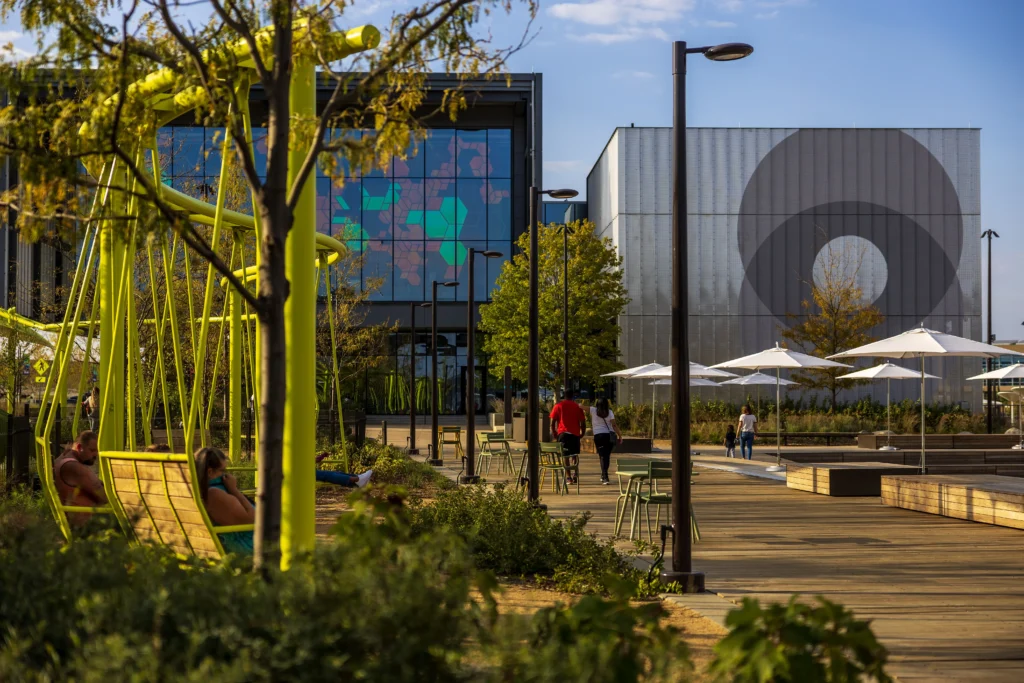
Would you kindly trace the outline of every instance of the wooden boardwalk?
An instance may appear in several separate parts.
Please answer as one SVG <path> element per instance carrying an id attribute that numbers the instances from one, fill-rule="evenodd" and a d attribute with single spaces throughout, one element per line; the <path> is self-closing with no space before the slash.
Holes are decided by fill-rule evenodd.
<path id="1" fill-rule="evenodd" d="M 818 593 L 852 608 L 859 617 L 871 619 L 876 633 L 892 653 L 891 673 L 906 681 L 1024 681 L 1024 531 L 964 521 L 882 506 L 877 498 L 834 498 L 788 489 L 784 483 L 698 467 L 693 499 L 704 539 L 695 548 L 695 567 L 707 574 L 707 588 L 736 603 L 747 595 L 765 601 L 785 601 L 795 592 L 810 598 Z M 603 536 L 612 535 L 617 486 L 598 486 L 596 456 L 583 457 L 581 495 L 560 496 L 544 491 L 541 498 L 556 519 L 588 509 L 592 514 L 591 530 Z M 624 550 L 632 544 L 623 540 L 618 543 Z M 489 482 L 505 479 L 492 473 Z M 447 466 L 450 475 L 458 468 Z"/>

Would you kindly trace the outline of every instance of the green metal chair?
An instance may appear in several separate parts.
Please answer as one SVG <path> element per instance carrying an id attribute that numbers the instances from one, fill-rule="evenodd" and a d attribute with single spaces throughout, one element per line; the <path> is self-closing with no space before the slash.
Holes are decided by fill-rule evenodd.
<path id="1" fill-rule="evenodd" d="M 616 503 L 614 535 L 619 536 L 626 510 L 630 510 L 632 527 L 634 511 L 629 504 L 634 501 L 636 494 L 632 486 L 632 479 L 622 473 L 635 471 L 640 472 L 647 472 L 650 460 L 616 459 L 615 468 L 619 490 L 619 494 Z"/>
<path id="2" fill-rule="evenodd" d="M 500 458 L 502 449 L 498 439 L 494 438 L 496 436 L 503 440 L 504 438 L 504 432 L 476 432 L 477 446 L 477 463 L 478 471 L 485 474 L 489 473 L 491 462 L 496 455 Z"/>
<path id="3" fill-rule="evenodd" d="M 672 498 L 671 486 L 672 466 L 671 462 L 651 461 L 649 465 L 649 469 L 646 482 L 647 486 L 646 492 L 641 488 L 636 504 L 643 505 L 647 524 L 649 542 L 653 543 L 653 536 L 649 510 L 651 505 L 657 506 L 655 525 L 660 525 L 660 518 L 661 506 L 667 506 L 667 523 L 672 524 L 671 513 Z M 691 522 L 690 527 L 691 538 L 694 543 L 700 540 L 700 533 L 691 500 L 689 508 Z M 669 493 L 659 491 L 659 481 L 668 481 Z M 690 475 L 694 477 L 692 461 L 690 467 Z M 631 540 L 633 528 L 631 523 Z"/>
<path id="4" fill-rule="evenodd" d="M 435 451 L 439 460 L 444 460 L 444 450 L 445 446 L 454 446 L 456 460 L 464 457 L 464 451 L 461 440 L 462 429 L 457 426 L 443 426 L 439 428 L 437 447 Z"/>
<path id="5" fill-rule="evenodd" d="M 562 445 L 557 442 L 541 442 L 540 447 L 539 461 L 540 479 L 538 489 L 543 488 L 545 478 L 550 471 L 552 478 L 552 491 L 561 494 L 568 493 L 568 487 L 565 478 L 565 466 L 563 460 L 563 452 Z"/>
<path id="6" fill-rule="evenodd" d="M 501 468 L 502 473 L 506 473 L 514 474 L 516 470 L 514 465 L 511 445 L 505 436 L 503 431 L 495 431 L 493 432 L 484 432 L 487 452 L 488 452 L 488 461 L 487 466 L 489 472 L 490 462 L 494 457 L 498 458 Z"/>

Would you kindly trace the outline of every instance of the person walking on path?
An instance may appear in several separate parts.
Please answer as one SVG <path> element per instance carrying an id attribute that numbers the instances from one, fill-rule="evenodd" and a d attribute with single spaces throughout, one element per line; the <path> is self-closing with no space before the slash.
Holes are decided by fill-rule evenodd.
<path id="1" fill-rule="evenodd" d="M 726 450 L 726 457 L 731 458 L 735 458 L 735 453 L 736 433 L 733 426 L 729 424 L 724 439 L 724 443 Z"/>
<path id="2" fill-rule="evenodd" d="M 100 405 L 99 396 L 99 391 L 98 387 L 94 386 L 92 391 L 86 399 L 87 412 L 91 431 L 98 434 Z"/>
<path id="3" fill-rule="evenodd" d="M 746 459 L 752 459 L 753 445 L 756 434 L 757 417 L 752 412 L 748 405 L 744 405 L 738 423 L 738 427 L 740 440 L 741 456 Z"/>
<path id="4" fill-rule="evenodd" d="M 601 485 L 609 485 L 609 474 L 610 456 L 615 446 L 621 444 L 622 440 L 621 431 L 615 420 L 614 413 L 610 410 L 608 398 L 601 398 L 590 408 L 591 420 L 595 449 L 599 456 L 601 471 Z"/>
<path id="5" fill-rule="evenodd" d="M 581 437 L 585 428 L 586 416 L 583 410 L 574 400 L 574 392 L 568 388 L 564 393 L 563 400 L 555 404 L 550 415 L 551 423 L 551 432 L 556 435 L 556 440 L 561 443 L 566 471 L 566 483 L 575 483 L 575 476 L 570 468 L 578 464 Z"/>

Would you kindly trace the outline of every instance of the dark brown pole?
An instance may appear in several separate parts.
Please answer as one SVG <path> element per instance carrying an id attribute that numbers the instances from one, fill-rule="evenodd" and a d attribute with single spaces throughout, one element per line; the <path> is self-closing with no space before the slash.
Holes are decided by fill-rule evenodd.
<path id="1" fill-rule="evenodd" d="M 409 455 L 413 455 L 418 453 L 416 446 L 416 329 L 416 303 L 410 303 L 410 352 L 411 356 L 410 361 L 410 406 L 409 410 L 410 420 Z"/>
<path id="2" fill-rule="evenodd" d="M 686 42 L 678 41 L 673 43 L 673 71 L 674 105 L 672 142 L 673 164 L 672 187 L 672 294 L 671 321 L 672 407 L 672 506 L 674 529 L 670 569 L 661 572 L 662 580 L 667 583 L 678 582 L 686 593 L 702 592 L 704 588 L 704 574 L 693 571 L 690 508 L 691 499 L 690 480 L 690 410 L 687 325 L 688 316 L 686 132 L 685 100 Z"/>
<path id="3" fill-rule="evenodd" d="M 503 420 L 505 425 L 511 425 L 513 420 L 512 411 L 512 371 L 511 366 L 506 366 L 504 370 L 504 416 Z"/>
<path id="4" fill-rule="evenodd" d="M 431 330 L 431 364 L 432 370 L 430 387 L 431 391 L 431 444 L 430 448 L 431 458 L 428 462 L 432 465 L 439 465 L 443 464 L 437 451 L 438 439 L 438 395 L 437 340 L 437 295 L 438 281 L 432 281 Z"/>
<path id="5" fill-rule="evenodd" d="M 530 250 L 528 335 L 528 386 L 527 409 L 527 456 L 528 500 L 533 503 L 539 503 L 539 469 L 540 417 L 538 404 L 539 384 L 539 273 L 538 269 L 539 251 L 537 216 L 537 205 L 540 194 L 537 186 L 531 186 L 529 193 L 529 245 Z"/>
<path id="6" fill-rule="evenodd" d="M 476 416 L 475 375 L 475 347 L 474 292 L 475 288 L 474 273 L 475 259 L 477 252 L 473 247 L 468 249 L 468 282 L 467 311 L 467 373 L 465 402 L 467 417 L 466 440 L 466 473 L 461 479 L 461 483 L 466 484 L 479 483 L 479 478 L 475 472 L 475 420 Z"/>
<path id="7" fill-rule="evenodd" d="M 569 314 L 568 299 L 569 295 L 568 274 L 568 224 L 564 224 L 563 227 L 563 393 L 569 389 L 570 376 L 569 371 Z"/>

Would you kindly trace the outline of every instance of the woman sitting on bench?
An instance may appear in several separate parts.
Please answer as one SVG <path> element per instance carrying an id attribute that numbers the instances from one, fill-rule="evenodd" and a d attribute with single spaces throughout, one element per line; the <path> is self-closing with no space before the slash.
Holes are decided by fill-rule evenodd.
<path id="1" fill-rule="evenodd" d="M 240 491 L 233 475 L 225 470 L 230 462 L 220 449 L 213 447 L 205 447 L 196 452 L 195 456 L 197 477 L 200 494 L 210 519 L 215 526 L 227 526 L 255 524 L 255 507 Z M 219 537 L 225 551 L 231 553 L 252 554 L 254 549 L 253 535 L 251 531 L 221 533 Z"/>

